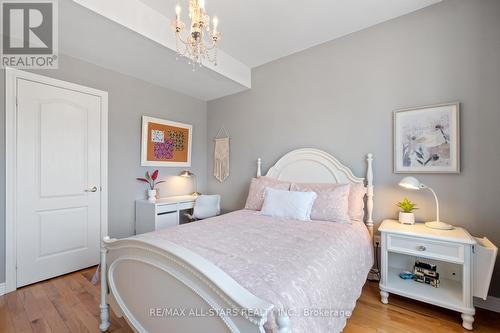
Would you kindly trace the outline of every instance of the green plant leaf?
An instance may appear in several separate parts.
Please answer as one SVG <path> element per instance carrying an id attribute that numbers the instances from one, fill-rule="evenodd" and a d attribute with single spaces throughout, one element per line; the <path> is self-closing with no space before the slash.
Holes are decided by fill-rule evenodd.
<path id="1" fill-rule="evenodd" d="M 402 211 L 406 213 L 410 213 L 417 209 L 416 204 L 412 202 L 406 198 L 404 198 L 404 199 L 396 204 Z"/>

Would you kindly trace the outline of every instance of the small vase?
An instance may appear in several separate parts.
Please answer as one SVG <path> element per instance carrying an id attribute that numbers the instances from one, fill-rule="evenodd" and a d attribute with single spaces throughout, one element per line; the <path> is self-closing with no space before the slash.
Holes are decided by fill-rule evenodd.
<path id="1" fill-rule="evenodd" d="M 156 200 L 156 190 L 149 190 L 147 191 L 148 197 L 148 201 L 155 202 Z"/>
<path id="2" fill-rule="evenodd" d="M 415 224 L 415 218 L 414 213 L 411 213 L 399 212 L 399 222 L 403 224 L 408 224 L 412 225 Z"/>

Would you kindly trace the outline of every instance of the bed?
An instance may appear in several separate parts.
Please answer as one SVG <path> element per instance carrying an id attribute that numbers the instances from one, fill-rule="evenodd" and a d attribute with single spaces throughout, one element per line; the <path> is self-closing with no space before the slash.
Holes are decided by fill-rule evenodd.
<path id="1" fill-rule="evenodd" d="M 132 328 L 139 332 L 203 332 L 262 333 L 341 332 L 357 300 L 373 262 L 372 243 L 373 180 L 372 155 L 368 154 L 366 160 L 366 208 L 365 223 L 354 221 L 342 224 L 320 221 L 305 222 L 264 216 L 255 211 L 241 210 L 203 221 L 119 240 L 105 237 L 101 251 L 101 331 L 109 329 L 109 306 L 117 316 L 124 316 Z M 286 154 L 265 175 L 280 180 L 307 183 L 365 183 L 365 179 L 356 177 L 349 169 L 328 153 L 314 149 L 299 149 Z M 261 162 L 258 158 L 257 176 L 261 176 Z"/>

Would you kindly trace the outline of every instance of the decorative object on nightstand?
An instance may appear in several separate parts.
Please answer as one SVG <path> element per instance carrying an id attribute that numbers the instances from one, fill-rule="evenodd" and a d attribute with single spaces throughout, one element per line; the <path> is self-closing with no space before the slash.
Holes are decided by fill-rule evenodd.
<path id="1" fill-rule="evenodd" d="M 408 271 L 404 271 L 399 274 L 399 276 L 400 278 L 406 280 L 412 280 L 414 278 L 414 274 L 412 272 Z"/>
<path id="2" fill-rule="evenodd" d="M 148 170 L 146 173 L 146 177 L 144 178 L 137 178 L 138 181 L 144 182 L 148 184 L 150 188 L 148 189 L 147 194 L 148 200 L 153 202 L 157 200 L 157 191 L 155 188 L 155 186 L 161 183 L 163 183 L 166 181 L 156 181 L 158 177 L 160 171 L 156 170 L 155 169 L 151 175 Z"/>
<path id="3" fill-rule="evenodd" d="M 201 194 L 197 192 L 197 184 L 196 175 L 192 172 L 188 170 L 183 170 L 179 175 L 182 177 L 188 178 L 192 178 L 193 180 L 194 188 L 194 192 L 191 194 L 194 196 L 200 195 Z"/>
<path id="4" fill-rule="evenodd" d="M 389 292 L 438 306 L 461 312 L 463 321 L 462 326 L 471 331 L 475 312 L 473 301 L 474 296 L 486 299 L 497 251 L 496 247 L 485 238 L 481 239 L 474 238 L 464 228 L 456 227 L 452 230 L 441 230 L 428 228 L 423 224 L 405 225 L 393 220 L 384 220 L 379 229 L 381 233 L 381 276 L 380 287 L 381 303 L 388 304 Z M 423 272 L 423 283 L 418 283 L 413 280 L 405 279 L 400 273 L 408 273 L 413 269 L 414 276 Z M 439 279 L 439 283 L 429 278 L 433 276 Z M 432 288 L 432 284 L 438 285 L 440 288 Z M 439 267 L 439 276 L 436 268 Z"/>
<path id="5" fill-rule="evenodd" d="M 416 204 L 411 202 L 406 198 L 396 204 L 402 211 L 399 212 L 399 222 L 403 224 L 414 224 L 415 222 L 415 217 L 413 211 L 417 209 Z"/>
<path id="6" fill-rule="evenodd" d="M 399 186 L 409 189 L 414 190 L 427 189 L 432 192 L 434 196 L 436 204 L 436 220 L 431 222 L 426 222 L 425 225 L 430 228 L 437 229 L 445 230 L 449 230 L 453 229 L 453 226 L 449 224 L 440 221 L 439 210 L 439 202 L 436 194 L 434 190 L 426 185 L 422 183 L 414 177 L 405 177 L 399 182 Z"/>

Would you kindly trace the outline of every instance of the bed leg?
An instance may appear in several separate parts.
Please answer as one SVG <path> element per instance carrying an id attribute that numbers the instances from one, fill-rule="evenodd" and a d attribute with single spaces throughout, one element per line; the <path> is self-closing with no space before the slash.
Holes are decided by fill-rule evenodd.
<path id="1" fill-rule="evenodd" d="M 288 316 L 285 314 L 281 314 L 283 315 L 279 315 L 276 317 L 276 321 L 278 328 L 278 333 L 292 333 L 290 320 Z"/>
<path id="2" fill-rule="evenodd" d="M 101 249 L 101 257 L 100 268 L 101 270 L 100 275 L 101 279 L 100 310 L 100 316 L 101 322 L 99 328 L 101 332 L 107 331 L 110 326 L 109 317 L 109 307 L 107 303 L 107 295 L 108 291 L 107 284 L 107 271 L 106 260 L 107 250 L 103 242 Z"/>

